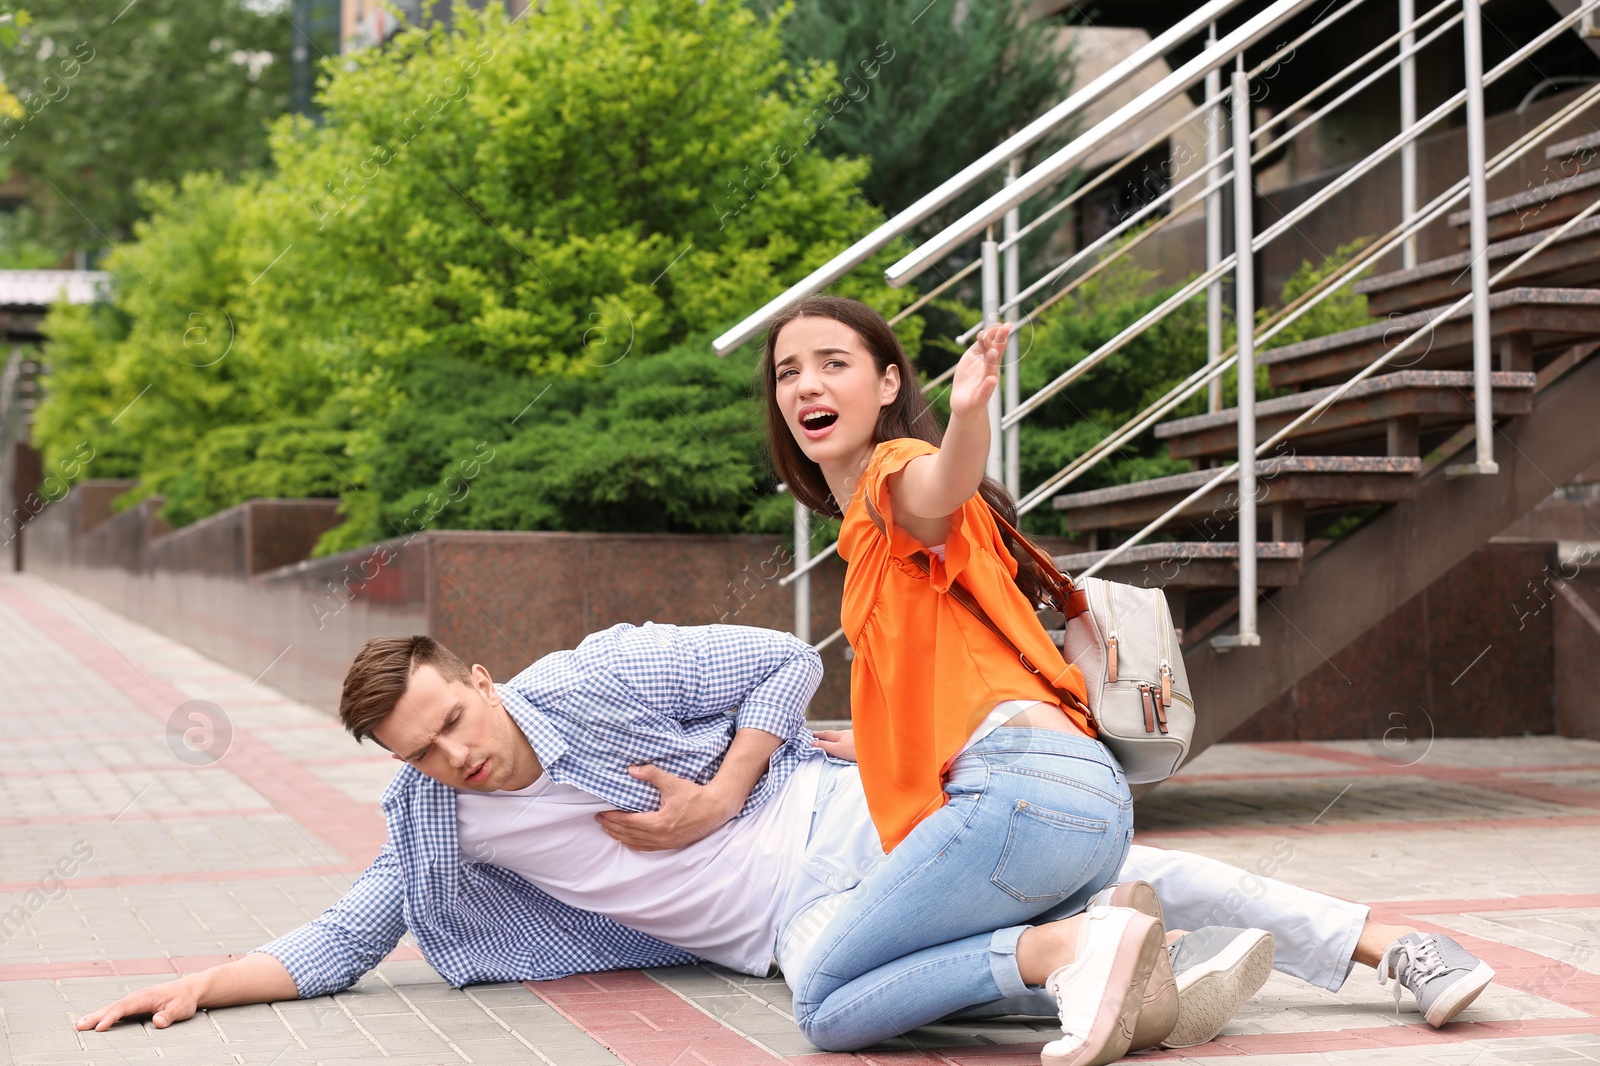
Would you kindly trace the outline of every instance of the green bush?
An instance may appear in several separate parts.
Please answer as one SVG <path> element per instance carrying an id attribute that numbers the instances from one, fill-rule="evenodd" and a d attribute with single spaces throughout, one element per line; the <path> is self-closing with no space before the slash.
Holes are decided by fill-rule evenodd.
<path id="1" fill-rule="evenodd" d="M 117 291 L 112 305 L 54 309 L 47 322 L 49 374 L 36 432 L 48 456 L 66 454 L 87 438 L 105 460 L 91 472 L 138 474 L 138 496 L 165 493 L 169 519 L 186 523 L 255 494 L 343 495 L 350 520 L 323 548 L 385 533 L 384 519 L 429 487 L 426 462 L 393 463 L 419 440 L 444 442 L 469 379 L 498 394 L 525 396 L 536 382 L 572 376 L 542 401 L 544 419 L 569 418 L 574 436 L 637 370 L 687 339 L 729 324 L 817 266 L 874 222 L 877 213 L 855 192 L 868 164 L 804 148 L 803 119 L 831 92 L 831 68 L 795 71 L 782 59 L 780 30 L 732 0 L 704 0 L 690 24 L 671 0 L 621 5 L 572 0 L 509 21 L 500 7 L 456 11 L 455 29 L 406 30 L 385 49 L 358 53 L 327 67 L 319 98 L 324 124 L 287 116 L 271 129 L 272 172 L 231 181 L 212 173 L 142 190 L 150 216 L 110 261 Z M 518 528 L 619 528 L 652 493 L 644 463 L 628 488 L 603 493 L 586 479 L 614 462 L 605 443 L 571 439 L 542 456 L 538 498 L 520 506 L 480 485 L 470 506 L 439 521 L 476 521 L 480 505 Z M 726 465 L 662 455 L 688 505 L 666 519 L 675 529 L 726 526 L 706 509 L 731 507 Z M 636 439 L 666 441 L 681 433 L 673 406 L 651 392 L 616 417 Z M 872 281 L 896 249 L 856 273 L 852 291 L 891 311 L 913 297 Z M 731 372 L 703 346 L 674 358 L 674 368 L 702 362 L 712 377 Z"/>
<path id="2" fill-rule="evenodd" d="M 419 368 L 406 384 L 411 393 L 452 396 L 451 403 L 426 410 L 404 407 L 394 410 L 377 429 L 371 491 L 352 508 L 367 524 L 353 522 L 329 547 L 349 546 L 427 526 L 477 529 L 724 533 L 786 529 L 791 512 L 787 497 L 775 497 L 766 463 L 758 408 L 750 393 L 755 353 L 748 348 L 723 361 L 708 356 L 709 336 L 700 336 L 651 357 L 633 358 L 581 375 L 522 376 L 444 356 Z"/>

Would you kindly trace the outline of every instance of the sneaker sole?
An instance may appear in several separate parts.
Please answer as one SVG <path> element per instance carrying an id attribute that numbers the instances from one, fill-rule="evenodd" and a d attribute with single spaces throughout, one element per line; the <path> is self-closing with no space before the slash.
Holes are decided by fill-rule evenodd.
<path id="1" fill-rule="evenodd" d="M 1164 928 L 1159 921 L 1141 912 L 1130 920 L 1119 941 L 1104 997 L 1085 1041 L 1067 1054 L 1050 1053 L 1048 1044 L 1041 1054 L 1041 1066 L 1105 1066 L 1123 1057 L 1130 1048 L 1146 987 L 1159 955 L 1165 953 Z"/>
<path id="2" fill-rule="evenodd" d="M 1424 1016 L 1428 1023 L 1436 1028 L 1446 1025 L 1471 1004 L 1493 979 L 1495 971 L 1486 963 L 1480 962 L 1477 967 L 1456 981 L 1448 992 L 1433 1002 Z"/>
<path id="3" fill-rule="evenodd" d="M 1263 932 L 1254 939 L 1239 938 L 1225 952 L 1196 969 L 1187 970 L 1178 981 L 1179 1015 L 1177 1023 L 1160 1046 L 1164 1048 L 1184 1048 L 1206 1043 L 1214 1039 L 1242 1005 L 1261 988 L 1272 971 L 1275 944 L 1270 933 Z"/>
<path id="4" fill-rule="evenodd" d="M 1180 1002 L 1175 979 L 1164 943 L 1143 993 L 1141 1006 L 1129 1050 L 1135 1052 L 1157 1047 L 1176 1027 L 1180 1014 Z"/>
<path id="5" fill-rule="evenodd" d="M 1155 1048 L 1174 1028 L 1179 1015 L 1175 980 L 1164 950 L 1155 962 L 1150 981 L 1144 992 L 1141 1009 L 1130 1045 L 1130 1053 Z M 1108 892 L 1107 901 L 1111 906 L 1130 908 L 1164 922 L 1164 914 L 1160 900 L 1153 886 L 1148 881 L 1137 880 L 1115 884 Z"/>
<path id="6" fill-rule="evenodd" d="M 1153 917 L 1164 923 L 1164 915 L 1160 901 L 1153 886 L 1145 881 L 1132 881 L 1117 884 L 1112 889 L 1110 895 L 1110 905 L 1132 909 Z"/>

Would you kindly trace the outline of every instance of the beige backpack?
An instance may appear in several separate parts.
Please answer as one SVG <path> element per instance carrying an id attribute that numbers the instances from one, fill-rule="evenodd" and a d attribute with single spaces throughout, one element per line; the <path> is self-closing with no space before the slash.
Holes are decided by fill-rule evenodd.
<path id="1" fill-rule="evenodd" d="M 1046 554 L 990 508 L 996 522 L 1043 569 L 1049 588 L 1047 605 L 1065 616 L 1063 659 L 1078 666 L 1086 679 L 1087 708 L 1071 689 L 1055 688 L 1064 703 L 1085 713 L 1123 769 L 1130 784 L 1155 783 L 1174 774 L 1188 753 L 1195 722 L 1193 702 L 1178 638 L 1163 591 L 1095 578 L 1084 579 L 1080 588 Z M 966 590 L 952 582 L 949 594 L 1006 643 L 1029 669 L 1039 672 Z M 869 498 L 865 499 L 867 514 L 881 533 L 886 524 Z M 927 553 L 918 551 L 910 559 L 926 573 L 931 569 Z"/>

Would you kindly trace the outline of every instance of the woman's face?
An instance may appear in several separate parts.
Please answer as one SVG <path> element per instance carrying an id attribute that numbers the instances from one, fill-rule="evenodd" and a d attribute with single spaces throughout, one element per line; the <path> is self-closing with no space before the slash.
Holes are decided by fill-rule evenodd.
<path id="1" fill-rule="evenodd" d="M 808 316 L 793 320 L 780 329 L 774 349 L 775 400 L 802 452 L 821 467 L 831 482 L 833 471 L 844 472 L 870 452 L 880 409 L 895 399 L 900 385 L 898 368 L 892 363 L 881 374 L 865 343 L 852 328 L 831 318 Z"/>

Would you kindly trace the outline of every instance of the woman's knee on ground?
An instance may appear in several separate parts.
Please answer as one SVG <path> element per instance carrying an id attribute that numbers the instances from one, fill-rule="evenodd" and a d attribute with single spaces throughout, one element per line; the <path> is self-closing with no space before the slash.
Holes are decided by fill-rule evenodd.
<path id="1" fill-rule="evenodd" d="M 815 1046 L 825 1051 L 836 1052 L 846 1052 L 858 1050 L 878 1041 L 872 1038 L 863 1042 L 858 1028 L 847 1024 L 839 1011 L 828 1011 L 822 1003 L 802 1003 L 797 996 L 794 1007 L 795 1020 L 802 1035 Z"/>

